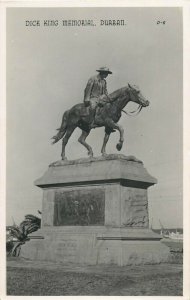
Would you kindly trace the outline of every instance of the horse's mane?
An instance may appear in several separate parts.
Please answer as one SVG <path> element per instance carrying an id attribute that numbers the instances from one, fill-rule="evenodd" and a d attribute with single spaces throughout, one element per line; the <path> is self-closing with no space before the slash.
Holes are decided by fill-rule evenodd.
<path id="1" fill-rule="evenodd" d="M 125 94 L 128 87 L 127 86 L 122 88 L 121 88 L 115 91 L 110 94 L 109 95 L 110 98 L 114 100 L 118 100 L 116 99 L 121 96 L 123 94 Z"/>

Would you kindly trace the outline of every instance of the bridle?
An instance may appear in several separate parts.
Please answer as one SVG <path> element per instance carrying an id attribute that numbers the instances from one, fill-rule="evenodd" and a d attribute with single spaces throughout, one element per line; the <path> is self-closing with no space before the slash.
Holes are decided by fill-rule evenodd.
<path id="1" fill-rule="evenodd" d="M 131 116 L 137 116 L 139 114 L 143 107 L 140 103 L 137 109 L 137 110 L 129 112 L 128 112 L 123 109 L 122 110 L 126 115 Z"/>
<path id="2" fill-rule="evenodd" d="M 128 112 L 123 109 L 122 110 L 126 115 L 131 116 L 137 116 L 139 114 L 143 107 L 142 104 L 139 104 L 138 108 L 136 108 L 138 109 L 130 112 Z"/>

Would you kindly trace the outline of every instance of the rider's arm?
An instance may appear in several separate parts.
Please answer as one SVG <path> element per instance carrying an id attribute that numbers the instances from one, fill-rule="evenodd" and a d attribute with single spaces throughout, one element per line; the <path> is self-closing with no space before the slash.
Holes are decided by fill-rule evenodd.
<path id="1" fill-rule="evenodd" d="M 104 93 L 107 97 L 107 101 L 105 102 L 109 101 L 107 102 L 113 102 L 113 98 L 112 100 L 108 94 L 107 87 L 107 83 L 105 79 L 105 81 Z"/>
<path id="2" fill-rule="evenodd" d="M 86 86 L 84 93 L 84 102 L 86 102 L 84 103 L 89 102 L 92 90 L 94 83 L 95 82 L 91 79 L 90 78 Z"/>
<path id="3" fill-rule="evenodd" d="M 109 99 L 107 88 L 107 84 L 106 80 L 103 81 L 105 82 L 104 89 L 104 93 Z"/>

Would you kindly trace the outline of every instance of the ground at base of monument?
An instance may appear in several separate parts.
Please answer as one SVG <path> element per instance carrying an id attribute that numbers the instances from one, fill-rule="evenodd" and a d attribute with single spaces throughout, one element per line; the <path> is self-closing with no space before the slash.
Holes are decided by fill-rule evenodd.
<path id="1" fill-rule="evenodd" d="M 112 265 L 85 266 L 70 264 L 64 264 L 34 261 L 30 261 L 17 258 L 19 259 L 9 259 L 7 263 L 7 295 L 43 296 L 80 295 L 128 296 L 135 296 L 139 295 L 143 296 L 178 296 L 182 295 L 183 281 L 183 268 L 182 264 L 163 264 L 153 265 L 131 266 L 120 267 Z"/>

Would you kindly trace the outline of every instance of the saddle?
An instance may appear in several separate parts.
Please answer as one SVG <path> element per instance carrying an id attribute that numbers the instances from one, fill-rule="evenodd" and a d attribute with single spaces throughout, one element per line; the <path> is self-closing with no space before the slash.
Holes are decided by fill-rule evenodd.
<path id="1" fill-rule="evenodd" d="M 98 127 L 96 125 L 96 120 L 97 120 L 101 110 L 103 108 L 98 105 L 94 108 L 93 108 L 89 105 L 90 106 L 86 106 L 84 105 L 81 110 L 81 117 L 84 118 L 85 118 L 85 123 L 86 123 L 92 128 Z"/>

